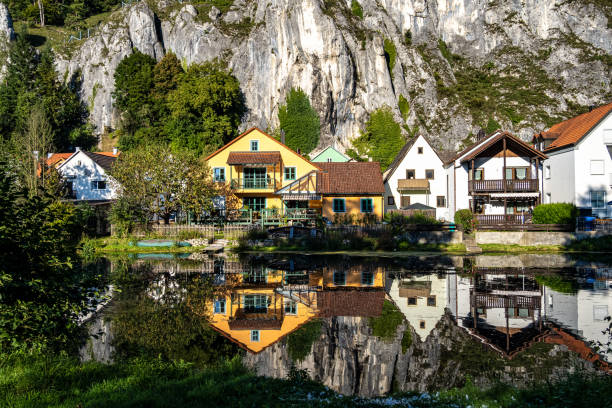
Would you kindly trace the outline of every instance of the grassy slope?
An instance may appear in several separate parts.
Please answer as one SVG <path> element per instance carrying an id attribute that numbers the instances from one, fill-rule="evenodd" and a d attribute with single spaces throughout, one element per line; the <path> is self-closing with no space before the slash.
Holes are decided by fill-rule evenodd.
<path id="1" fill-rule="evenodd" d="M 0 406 L 19 407 L 165 407 L 219 406 L 228 407 L 288 407 L 292 406 L 309 407 L 327 406 L 338 407 L 363 406 L 432 407 L 516 407 L 533 406 L 562 407 L 568 406 L 579 407 L 611 406 L 612 377 L 595 379 L 575 376 L 556 386 L 545 385 L 522 392 L 502 385 L 490 390 L 481 390 L 469 384 L 463 388 L 432 394 L 404 394 L 390 398 L 364 399 L 341 396 L 318 384 L 303 380 L 303 375 L 294 375 L 292 380 L 280 380 L 254 376 L 236 360 L 202 370 L 185 363 L 170 363 L 157 360 L 135 360 L 108 365 L 90 362 L 84 363 L 65 357 L 18 358 L 0 355 Z"/>

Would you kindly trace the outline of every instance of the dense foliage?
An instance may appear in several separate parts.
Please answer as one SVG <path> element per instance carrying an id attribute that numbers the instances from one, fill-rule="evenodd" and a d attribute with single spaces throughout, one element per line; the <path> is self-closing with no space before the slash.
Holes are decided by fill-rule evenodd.
<path id="1" fill-rule="evenodd" d="M 395 120 L 391 110 L 388 105 L 373 112 L 366 124 L 365 130 L 358 138 L 353 141 L 353 144 L 360 156 L 369 156 L 375 161 L 380 162 L 382 171 L 386 170 L 405 143 L 405 139 L 402 135 L 400 126 Z"/>
<path id="2" fill-rule="evenodd" d="M 533 224 L 567 224 L 574 225 L 578 216 L 579 212 L 576 206 L 569 203 L 553 203 L 549 204 L 543 204 L 536 206 L 533 212 Z"/>
<path id="3" fill-rule="evenodd" d="M 320 136 L 320 119 L 318 114 L 311 105 L 308 96 L 300 89 L 292 89 L 289 93 L 286 99 L 286 104 L 279 107 L 278 116 L 280 124 L 280 128 L 285 132 L 285 144 L 294 150 L 299 151 L 305 154 L 309 153 L 317 146 Z"/>
<path id="4" fill-rule="evenodd" d="M 397 336 L 397 328 L 401 325 L 404 320 L 404 316 L 398 308 L 393 303 L 386 299 L 383 304 L 382 312 L 380 316 L 370 318 L 369 323 L 372 329 L 372 334 L 384 340 L 391 341 Z"/>
<path id="5" fill-rule="evenodd" d="M 174 148 L 188 149 L 198 155 L 216 149 L 236 136 L 241 119 L 246 110 L 244 99 L 237 79 L 218 62 L 208 62 L 201 64 L 193 64 L 184 71 L 180 62 L 173 53 L 169 53 L 157 63 L 150 57 L 137 51 L 120 61 L 115 74 L 115 90 L 113 94 L 117 106 L 122 113 L 120 136 L 120 144 L 123 151 L 154 142 L 170 142 Z"/>
<path id="6" fill-rule="evenodd" d="M 287 336 L 287 350 L 290 358 L 295 362 L 303 361 L 310 353 L 312 348 L 313 343 L 321 337 L 321 332 L 322 324 L 319 318 L 308 322 L 292 333 Z"/>
<path id="7" fill-rule="evenodd" d="M 118 0 L 68 0 L 64 1 L 52 0 L 42 0 L 45 20 L 45 24 L 74 26 L 81 23 L 87 17 L 99 13 L 109 11 L 116 5 L 122 3 Z M 40 16 L 38 2 L 34 2 L 25 0 L 8 0 L 8 7 L 13 19 L 26 21 L 32 23 L 40 24 Z"/>
<path id="8" fill-rule="evenodd" d="M 470 209 L 460 209 L 455 212 L 454 219 L 455 224 L 462 227 L 464 231 L 468 233 L 472 231 L 473 227 L 473 215 Z"/>
<path id="9" fill-rule="evenodd" d="M 23 134 L 28 131 L 28 120 L 35 109 L 42 111 L 44 119 L 50 124 L 51 144 L 56 150 L 65 151 L 75 146 L 89 148 L 96 143 L 90 125 L 86 124 L 88 113 L 87 108 L 79 96 L 80 84 L 76 75 L 65 82 L 58 80 L 53 51 L 48 48 L 39 53 L 26 41 L 26 35 L 23 31 L 9 46 L 6 73 L 0 85 L 0 136 L 6 141 L 11 138 L 18 145 Z"/>
<path id="10" fill-rule="evenodd" d="M 8 161 L 0 162 L 0 259 L 0 350 L 4 352 L 13 350 L 28 351 L 51 349 L 69 349 L 77 346 L 79 329 L 76 319 L 95 305 L 92 297 L 97 295 L 95 276 L 80 267 L 76 251 L 84 220 L 79 208 L 62 202 L 45 192 L 34 195 L 23 189 Z"/>

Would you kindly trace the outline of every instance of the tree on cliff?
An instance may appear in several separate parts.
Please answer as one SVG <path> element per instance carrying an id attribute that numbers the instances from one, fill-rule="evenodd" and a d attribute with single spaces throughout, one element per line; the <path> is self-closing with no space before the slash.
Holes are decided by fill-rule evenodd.
<path id="1" fill-rule="evenodd" d="M 285 141 L 286 145 L 295 150 L 299 150 L 305 154 L 309 153 L 317 146 L 320 136 L 320 119 L 318 114 L 311 105 L 308 96 L 300 89 L 292 88 L 289 93 L 286 99 L 286 104 L 279 108 L 278 116 L 280 124 L 280 128 L 285 132 L 286 137 Z"/>
<path id="2" fill-rule="evenodd" d="M 86 123 L 88 115 L 87 108 L 79 97 L 79 83 L 73 78 L 66 82 L 59 81 L 55 69 L 55 58 L 52 50 L 48 47 L 39 54 L 27 41 L 23 31 L 9 47 L 7 71 L 5 77 L 0 85 L 0 134 L 6 140 L 12 137 L 18 137 L 26 132 L 28 120 L 35 106 L 42 107 L 51 126 L 53 145 L 57 150 L 67 150 L 72 146 L 78 146 L 88 148 L 94 145 L 95 141 L 90 128 Z"/>
<path id="3" fill-rule="evenodd" d="M 383 171 L 388 167 L 406 142 L 401 133 L 400 125 L 395 121 L 391 110 L 387 105 L 373 112 L 366 124 L 365 130 L 358 138 L 353 141 L 353 145 L 360 156 L 367 156 L 380 163 Z"/>

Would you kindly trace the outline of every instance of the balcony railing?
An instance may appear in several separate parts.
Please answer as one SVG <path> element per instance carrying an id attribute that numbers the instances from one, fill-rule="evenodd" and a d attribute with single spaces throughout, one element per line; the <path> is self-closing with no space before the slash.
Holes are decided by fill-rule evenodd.
<path id="1" fill-rule="evenodd" d="M 490 192 L 538 192 L 538 179 L 508 180 L 503 180 L 468 180 L 468 188 L 470 193 L 475 192 L 489 193 Z"/>
<path id="2" fill-rule="evenodd" d="M 510 224 L 527 224 L 532 222 L 532 215 L 528 213 L 523 214 L 505 214 L 483 215 L 475 215 L 476 220 L 479 226 L 493 225 Z"/>
<path id="3" fill-rule="evenodd" d="M 231 184 L 232 189 L 277 189 L 278 182 L 270 177 L 260 178 L 242 178 L 232 179 Z"/>

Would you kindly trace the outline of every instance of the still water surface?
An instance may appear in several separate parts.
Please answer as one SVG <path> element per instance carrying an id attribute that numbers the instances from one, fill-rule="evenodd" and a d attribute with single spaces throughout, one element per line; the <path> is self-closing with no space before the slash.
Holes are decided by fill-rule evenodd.
<path id="1" fill-rule="evenodd" d="M 372 396 L 394 391 L 429 391 L 464 385 L 468 380 L 485 387 L 499 381 L 520 386 L 533 381 L 551 380 L 577 370 L 611 372 L 612 355 L 605 345 L 610 341 L 608 317 L 612 311 L 612 263 L 605 261 L 582 261 L 559 255 L 481 256 L 476 257 L 430 256 L 381 258 L 303 255 L 232 257 L 204 257 L 195 254 L 178 257 L 153 255 L 102 261 L 114 288 L 110 303 L 88 323 L 92 336 L 81 352 L 83 358 L 104 361 L 141 354 L 185 360 L 205 364 L 237 355 L 258 374 L 285 378 L 292 369 L 306 370 L 311 377 L 342 393 Z"/>

